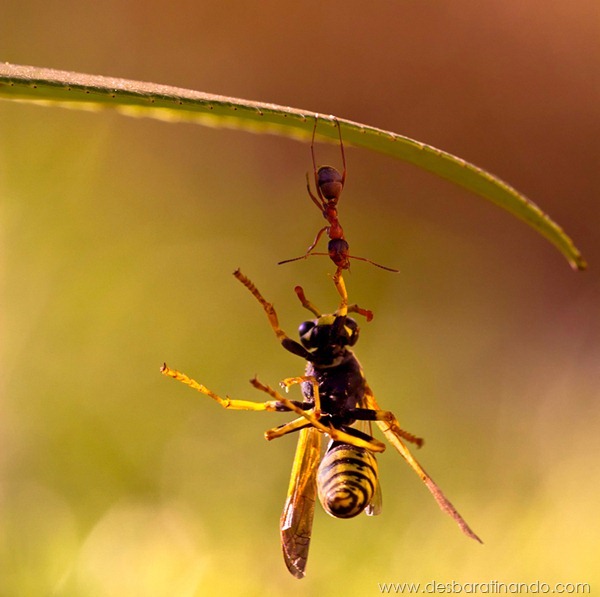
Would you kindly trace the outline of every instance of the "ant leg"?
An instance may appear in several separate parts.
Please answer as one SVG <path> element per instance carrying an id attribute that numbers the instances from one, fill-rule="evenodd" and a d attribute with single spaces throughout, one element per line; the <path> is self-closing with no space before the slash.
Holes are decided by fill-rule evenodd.
<path id="1" fill-rule="evenodd" d="M 413 456 L 403 442 L 396 426 L 392 425 L 387 421 L 376 421 L 376 423 L 384 434 L 386 438 L 418 475 L 431 493 L 441 510 L 450 516 L 467 536 L 481 543 L 481 539 L 476 535 L 451 503 L 445 496 L 437 484 L 431 478 Z M 367 384 L 366 388 L 365 399 L 366 406 L 375 410 L 380 410 L 375 398 L 371 390 Z"/>
<path id="2" fill-rule="evenodd" d="M 279 265 L 307 258 L 313 254 L 321 254 L 319 253 L 312 253 L 312 250 L 315 248 L 323 234 L 330 227 L 326 226 L 319 231 L 316 236 L 314 242 L 310 245 L 305 254 L 299 257 L 285 260 L 278 262 L 278 266 Z M 327 253 L 322 255 L 328 255 Z"/>
<path id="3" fill-rule="evenodd" d="M 337 118 L 334 119 L 338 129 L 339 138 L 341 151 L 343 167 L 343 172 L 341 184 L 343 188 L 344 187 L 346 176 L 347 169 L 346 168 L 346 164 L 344 148 L 342 138 L 341 130 L 341 126 Z"/>
<path id="4" fill-rule="evenodd" d="M 314 196 L 310 187 L 309 173 L 307 171 L 306 175 L 307 185 L 307 190 L 311 199 L 321 212 L 323 212 L 325 208 L 325 203 L 323 199 L 320 199 Z M 317 191 L 319 194 L 319 188 L 317 185 Z"/>
<path id="5" fill-rule="evenodd" d="M 164 363 L 160 370 L 163 375 L 170 377 L 187 385 L 192 388 L 216 401 L 223 408 L 235 410 L 262 411 L 276 411 L 278 410 L 276 401 L 267 401 L 262 403 L 251 401 L 239 400 L 235 400 L 228 397 L 224 398 L 221 397 L 185 374 L 169 367 Z"/>
<path id="6" fill-rule="evenodd" d="M 306 252 L 305 257 L 308 257 L 313 249 L 315 248 L 323 234 L 329 229 L 329 226 L 325 226 L 318 232 L 313 242 L 309 247 Z"/>
<path id="7" fill-rule="evenodd" d="M 316 164 L 315 154 L 314 149 L 314 145 L 316 130 L 319 116 L 317 112 L 315 115 L 315 121 L 313 129 L 311 144 L 311 152 L 313 165 L 313 169 L 315 182 L 315 187 L 317 191 L 318 196 L 321 201 L 321 205 L 320 209 L 323 210 L 327 202 L 323 196 L 321 190 L 319 186 L 318 177 L 318 172 Z M 309 189 L 309 193 L 315 202 L 315 199 Z M 308 174 L 307 176 L 307 187 L 308 185 Z"/>

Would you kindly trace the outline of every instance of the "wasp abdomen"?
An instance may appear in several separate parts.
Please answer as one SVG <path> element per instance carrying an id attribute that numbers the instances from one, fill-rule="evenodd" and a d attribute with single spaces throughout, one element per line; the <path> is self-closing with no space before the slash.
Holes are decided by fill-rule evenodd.
<path id="1" fill-rule="evenodd" d="M 332 516 L 338 518 L 350 518 L 358 515 L 368 506 L 372 499 L 377 485 L 377 463 L 374 455 L 367 450 L 347 444 L 334 444 L 326 453 L 321 462 L 318 474 L 318 490 L 319 498 L 324 509 Z"/>

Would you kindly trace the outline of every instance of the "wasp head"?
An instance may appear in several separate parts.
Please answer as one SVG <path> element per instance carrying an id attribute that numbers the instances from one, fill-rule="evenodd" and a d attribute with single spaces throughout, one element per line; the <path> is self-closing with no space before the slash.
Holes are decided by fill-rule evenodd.
<path id="1" fill-rule="evenodd" d="M 328 350 L 342 348 L 348 346 L 352 346 L 357 342 L 359 334 L 359 328 L 357 322 L 353 319 L 346 316 L 322 315 L 317 319 L 303 322 L 299 327 L 299 334 L 302 345 L 309 350 Z"/>

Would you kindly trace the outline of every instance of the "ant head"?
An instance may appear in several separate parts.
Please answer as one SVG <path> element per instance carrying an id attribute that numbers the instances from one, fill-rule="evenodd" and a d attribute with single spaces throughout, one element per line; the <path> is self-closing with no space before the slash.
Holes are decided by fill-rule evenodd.
<path id="1" fill-rule="evenodd" d="M 334 238 L 328 242 L 328 253 L 331 260 L 341 269 L 350 269 L 350 265 L 349 246 L 346 240 L 342 238 Z"/>
<path id="2" fill-rule="evenodd" d="M 329 166 L 321 166 L 317 172 L 317 185 L 323 197 L 328 201 L 333 200 L 337 201 L 339 198 L 343 189 L 344 179 L 337 169 Z"/>
<path id="3" fill-rule="evenodd" d="M 299 334 L 302 345 L 308 350 L 319 349 L 328 349 L 352 346 L 357 342 L 359 334 L 359 326 L 355 320 L 346 316 L 324 315 L 317 319 L 303 322 L 299 327 Z"/>

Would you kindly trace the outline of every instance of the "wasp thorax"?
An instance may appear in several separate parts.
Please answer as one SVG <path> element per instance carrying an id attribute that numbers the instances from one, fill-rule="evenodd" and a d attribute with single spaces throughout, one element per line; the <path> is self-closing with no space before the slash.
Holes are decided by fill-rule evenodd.
<path id="1" fill-rule="evenodd" d="M 317 182 L 320 190 L 325 199 L 330 200 L 339 198 L 343 188 L 343 179 L 339 171 L 332 167 L 328 166 L 321 166 L 317 173 Z"/>

